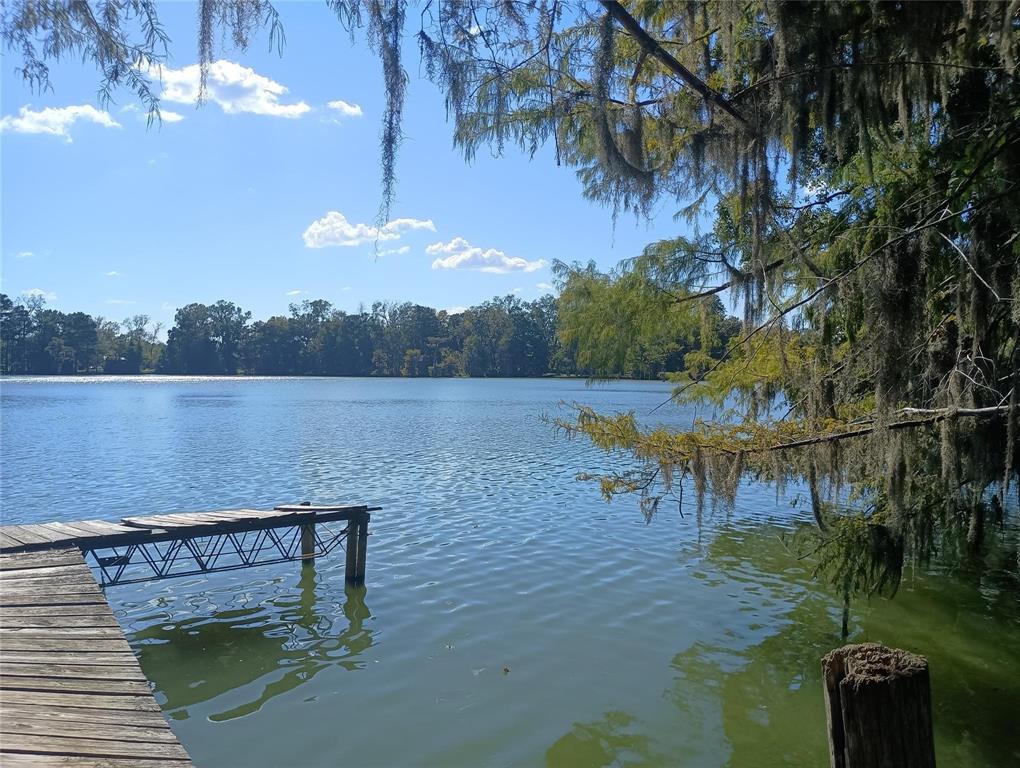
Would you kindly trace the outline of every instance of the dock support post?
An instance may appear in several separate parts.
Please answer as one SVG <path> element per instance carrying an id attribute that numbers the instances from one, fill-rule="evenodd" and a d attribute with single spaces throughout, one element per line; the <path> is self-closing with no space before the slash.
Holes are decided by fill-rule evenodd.
<path id="1" fill-rule="evenodd" d="M 313 563 L 315 556 L 315 546 L 314 523 L 301 524 L 300 530 L 301 540 L 301 554 L 303 563 Z M 310 506 L 310 501 L 303 501 L 299 506 Z"/>
<path id="2" fill-rule="evenodd" d="M 315 546 L 314 523 L 301 524 L 301 549 L 302 561 L 306 563 L 314 562 L 315 554 Z"/>
<path id="3" fill-rule="evenodd" d="M 935 768 L 929 673 L 927 659 L 901 650 L 889 648 L 873 643 L 844 646 L 829 653 L 822 659 L 822 667 L 829 736 L 830 764 L 833 768 L 882 768 L 889 765 L 904 768 Z"/>
<path id="4" fill-rule="evenodd" d="M 348 584 L 357 585 L 364 585 L 365 575 L 365 565 L 367 554 L 367 528 L 370 516 L 367 512 L 361 512 L 353 515 L 348 524 L 347 534 L 345 546 L 346 550 L 346 561 L 345 580 Z"/>
<path id="5" fill-rule="evenodd" d="M 345 543 L 346 557 L 345 582 L 349 584 L 356 584 L 358 556 L 358 535 L 360 526 L 358 516 L 354 516 L 348 521 L 347 534 Z"/>
<path id="6" fill-rule="evenodd" d="M 356 585 L 364 585 L 365 579 L 367 548 L 368 524 L 371 516 L 366 512 L 362 512 L 359 516 L 358 551 L 358 557 L 356 577 Z"/>

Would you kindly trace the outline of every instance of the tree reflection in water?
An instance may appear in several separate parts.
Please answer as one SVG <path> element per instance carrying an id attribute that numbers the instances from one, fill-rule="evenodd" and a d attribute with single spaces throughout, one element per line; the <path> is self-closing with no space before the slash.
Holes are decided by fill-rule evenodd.
<path id="1" fill-rule="evenodd" d="M 365 601 L 366 588 L 347 586 L 339 612 L 335 601 L 317 599 L 315 566 L 307 564 L 302 568 L 298 594 L 277 595 L 252 607 L 225 610 L 172 623 L 155 623 L 128 636 L 149 679 L 156 683 L 156 693 L 168 717 L 179 720 L 189 718 L 189 708 L 229 693 L 232 706 L 209 716 L 212 721 L 230 720 L 259 710 L 268 700 L 297 688 L 328 667 L 341 667 L 352 671 L 361 665 L 357 657 L 373 644 L 372 631 L 363 625 L 371 615 Z"/>
<path id="2" fill-rule="evenodd" d="M 576 724 L 546 751 L 549 768 L 579 768 L 583 766 L 663 766 L 748 768 L 769 765 L 824 765 L 828 760 L 819 658 L 840 643 L 841 601 L 811 578 L 811 564 L 792 562 L 776 531 L 760 530 L 754 535 L 726 526 L 705 546 L 699 569 L 691 572 L 700 582 L 721 589 L 717 615 L 708 617 L 697 641 L 672 657 L 672 685 L 651 697 L 639 715 L 610 710 L 597 720 Z M 895 599 L 875 598 L 852 607 L 850 642 L 878 641 L 927 655 L 931 664 L 936 745 L 940 760 L 953 765 L 993 766 L 1018 764 L 1020 745 L 1003 740 L 1020 708 L 1020 687 L 1010 684 L 1012 671 L 1020 667 L 1020 607 L 1017 584 L 991 568 L 972 581 L 940 576 L 935 562 L 931 572 L 909 574 Z M 663 727 L 663 718 L 676 728 Z"/>

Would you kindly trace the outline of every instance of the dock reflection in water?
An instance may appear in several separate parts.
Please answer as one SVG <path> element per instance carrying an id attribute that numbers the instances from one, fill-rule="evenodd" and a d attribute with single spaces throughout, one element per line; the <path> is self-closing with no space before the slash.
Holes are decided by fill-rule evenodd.
<path id="1" fill-rule="evenodd" d="M 373 645 L 372 631 L 364 625 L 371 615 L 366 603 L 366 588 L 334 583 L 317 593 L 319 578 L 313 565 L 303 566 L 297 591 L 273 596 L 254 606 L 220 610 L 169 624 L 156 622 L 128 635 L 148 678 L 157 682 L 157 697 L 169 719 L 180 720 L 190 718 L 189 709 L 231 693 L 222 712 L 214 707 L 207 719 L 214 721 L 229 720 L 256 712 L 272 698 L 293 691 L 327 668 L 357 669 L 362 664 L 357 657 Z"/>

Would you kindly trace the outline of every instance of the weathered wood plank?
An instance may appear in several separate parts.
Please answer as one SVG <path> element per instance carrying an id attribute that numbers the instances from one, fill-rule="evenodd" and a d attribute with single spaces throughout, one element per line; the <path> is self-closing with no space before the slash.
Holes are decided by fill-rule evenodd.
<path id="1" fill-rule="evenodd" d="M 92 591 L 92 586 L 84 580 L 85 574 L 80 571 L 76 573 L 70 573 L 51 576 L 47 578 L 10 576 L 0 580 L 0 590 L 7 592 L 13 592 L 35 590 L 46 590 L 58 592 L 68 586 L 73 586 L 75 592 Z M 95 585 L 90 573 L 89 580 Z M 98 584 L 94 589 L 99 590 Z"/>
<path id="2" fill-rule="evenodd" d="M 4 733 L 3 750 L 29 752 L 46 755 L 80 755 L 89 757 L 156 758 L 173 758 L 179 760 L 188 760 L 187 754 L 178 743 L 151 743 L 132 741 L 119 742 L 115 741 L 94 740 L 33 734 Z"/>
<path id="3" fill-rule="evenodd" d="M 273 510 L 289 512 L 330 512 L 353 511 L 367 511 L 366 505 L 300 505 L 290 504 L 288 505 L 277 505 Z"/>
<path id="4" fill-rule="evenodd" d="M 151 689 L 147 681 L 85 678 L 50 677 L 7 675 L 5 670 L 0 676 L 0 689 L 7 695 L 17 696 L 16 691 L 47 691 L 94 695 L 133 695 L 140 696 L 151 695 Z"/>
<path id="5" fill-rule="evenodd" d="M 30 581 L 18 581 L 0 586 L 0 604 L 4 604 L 11 600 L 38 597 L 50 600 L 54 599 L 87 596 L 101 599 L 103 595 L 98 586 L 87 584 L 80 580 L 76 583 L 59 582 L 55 584 L 50 584 L 44 580 L 34 580 Z M 74 602 L 71 598 L 67 602 Z"/>
<path id="6" fill-rule="evenodd" d="M 114 614 L 106 602 L 81 605 L 68 604 L 64 605 L 58 604 L 54 605 L 32 606 L 0 606 L 0 622 L 8 617 L 21 616 L 25 617 L 96 616 L 104 616 L 113 618 Z"/>
<path id="7" fill-rule="evenodd" d="M 135 533 L 135 530 L 116 521 L 89 519 L 91 520 L 75 521 L 71 524 L 76 527 L 100 536 L 114 535 L 124 533 Z"/>
<path id="8" fill-rule="evenodd" d="M 94 758 L 78 756 L 54 755 L 43 755 L 9 752 L 5 752 L 0 744 L 0 753 L 3 753 L 3 766 L 13 765 L 20 766 L 72 766 L 76 768 L 176 768 L 180 766 L 191 766 L 190 761 L 170 758 L 154 759 L 120 758 Z"/>
<path id="9" fill-rule="evenodd" d="M 84 723 L 72 720 L 55 721 L 16 713 L 6 712 L 4 726 L 5 732 L 102 740 L 157 743 L 176 743 L 176 738 L 170 728 L 164 723 L 163 727 L 141 727 L 127 728 L 118 723 Z"/>
<path id="10" fill-rule="evenodd" d="M 49 627 L 14 626 L 5 625 L 0 627 L 0 643 L 12 638 L 67 639 L 114 639 L 123 638 L 123 631 L 118 627 L 103 626 L 79 627 L 71 627 L 67 626 Z"/>
<path id="11" fill-rule="evenodd" d="M 0 627 L 32 628 L 37 629 L 50 628 L 54 629 L 65 628 L 114 628 L 117 624 L 110 624 L 113 620 L 112 615 L 100 614 L 89 616 L 32 616 L 18 615 L 4 611 L 0 611 Z"/>
<path id="12" fill-rule="evenodd" d="M 13 568 L 0 571 L 0 589 L 7 580 L 30 579 L 34 578 L 45 579 L 67 575 L 80 575 L 82 562 L 72 564 L 48 566 L 33 568 Z"/>
<path id="13" fill-rule="evenodd" d="M 17 541 L 21 544 L 47 544 L 52 542 L 50 538 L 32 530 L 32 526 L 13 525 L 9 526 L 3 526 L 2 533 Z"/>
<path id="14" fill-rule="evenodd" d="M 82 663 L 78 664 L 39 663 L 13 662 L 0 659 L 0 677 L 47 677 L 110 680 L 128 680 L 147 682 L 145 676 L 137 666 L 125 664 L 118 667 Z"/>
<path id="15" fill-rule="evenodd" d="M 122 710 L 109 710 L 80 707 L 54 707 L 47 705 L 40 705 L 18 701 L 5 701 L 0 702 L 0 723 L 10 716 L 30 721 L 47 720 L 56 722 L 79 723 L 105 725 L 114 725 L 125 730 L 138 727 L 171 730 L 161 712 L 132 711 L 128 716 Z"/>
<path id="16" fill-rule="evenodd" d="M 29 703 L 41 706 L 86 708 L 130 712 L 139 711 L 160 713 L 159 707 L 151 695 L 110 695 L 56 692 L 20 691 L 15 699 L 19 703 Z"/>
<path id="17" fill-rule="evenodd" d="M 55 566 L 76 565 L 85 563 L 78 549 L 67 548 L 65 549 L 55 549 L 26 553 L 0 553 L 0 572 L 11 570 L 28 570 Z"/>
<path id="18" fill-rule="evenodd" d="M 13 650 L 5 646 L 0 649 L 0 664 L 11 662 L 47 664 L 75 664 L 113 666 L 123 666 L 138 667 L 137 659 L 132 652 L 117 651 L 111 652 L 96 651 L 92 652 L 85 652 L 70 650 Z"/>
<path id="19" fill-rule="evenodd" d="M 105 653 L 130 652 L 130 647 L 124 638 L 70 638 L 50 639 L 35 637 L 14 636 L 3 636 L 2 643 L 3 651 L 73 651 L 81 653 Z"/>
<path id="20" fill-rule="evenodd" d="M 54 595 L 41 592 L 17 593 L 9 594 L 4 590 L 0 590 L 0 607 L 35 606 L 62 606 L 85 605 L 106 605 L 105 599 L 101 592 L 97 594 L 92 592 Z"/>
<path id="21" fill-rule="evenodd" d="M 7 549 L 17 548 L 22 546 L 21 542 L 5 533 L 0 530 L 0 548 Z"/>

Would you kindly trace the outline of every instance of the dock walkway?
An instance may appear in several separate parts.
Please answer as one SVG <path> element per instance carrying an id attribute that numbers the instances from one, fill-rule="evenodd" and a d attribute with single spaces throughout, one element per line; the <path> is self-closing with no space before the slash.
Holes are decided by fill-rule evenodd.
<path id="1" fill-rule="evenodd" d="M 164 717 L 109 605 L 78 549 L 67 547 L 40 552 L 0 555 L 0 763 L 4 765 L 56 765 L 161 766 L 168 768 L 191 765 L 188 755 L 177 740 Z"/>
<path id="2" fill-rule="evenodd" d="M 314 506 L 284 505 L 271 510 L 237 510 L 124 518 L 119 522 L 96 520 L 0 526 L 0 765 L 65 765 L 89 768 L 128 766 L 178 768 L 192 764 L 170 728 L 105 597 L 102 586 L 249 567 L 292 560 L 309 561 L 342 545 L 346 550 L 346 581 L 357 584 L 364 582 L 367 526 L 373 506 Z M 98 582 L 88 560 L 100 575 Z"/>

